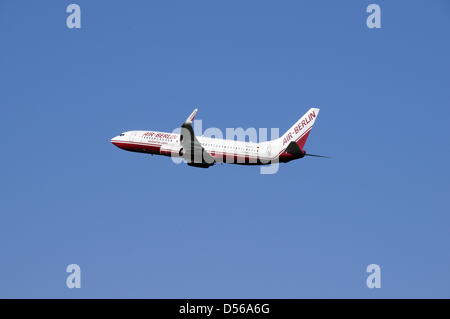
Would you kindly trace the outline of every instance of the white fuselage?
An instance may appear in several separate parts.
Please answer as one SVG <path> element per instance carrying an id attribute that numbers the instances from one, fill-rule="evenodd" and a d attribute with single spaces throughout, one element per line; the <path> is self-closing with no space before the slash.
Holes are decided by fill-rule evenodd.
<path id="1" fill-rule="evenodd" d="M 227 158 L 234 158 L 238 164 L 256 164 L 260 160 L 267 161 L 273 159 L 280 154 L 273 154 L 272 149 L 276 149 L 275 145 L 279 140 L 258 143 L 206 137 L 204 136 L 198 136 L 197 138 L 203 148 L 220 163 Z M 154 131 L 127 131 L 118 136 L 114 137 L 111 141 L 114 145 L 126 150 L 131 151 L 170 156 L 180 156 L 179 152 L 181 148 L 180 138 L 180 134 Z"/>

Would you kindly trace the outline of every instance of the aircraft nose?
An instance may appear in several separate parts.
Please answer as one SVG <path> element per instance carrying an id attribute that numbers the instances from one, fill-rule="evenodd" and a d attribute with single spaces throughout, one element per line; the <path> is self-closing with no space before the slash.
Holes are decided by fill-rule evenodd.
<path id="1" fill-rule="evenodd" d="M 111 143 L 117 146 L 117 144 L 119 141 L 119 136 L 116 136 L 111 139 Z"/>

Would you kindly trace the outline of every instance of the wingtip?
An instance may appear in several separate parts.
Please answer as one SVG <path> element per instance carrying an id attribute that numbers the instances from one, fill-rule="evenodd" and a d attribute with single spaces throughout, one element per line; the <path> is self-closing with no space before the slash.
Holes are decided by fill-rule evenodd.
<path id="1" fill-rule="evenodd" d="M 186 122 L 191 123 L 195 118 L 198 111 L 198 110 L 196 107 L 186 120 Z"/>

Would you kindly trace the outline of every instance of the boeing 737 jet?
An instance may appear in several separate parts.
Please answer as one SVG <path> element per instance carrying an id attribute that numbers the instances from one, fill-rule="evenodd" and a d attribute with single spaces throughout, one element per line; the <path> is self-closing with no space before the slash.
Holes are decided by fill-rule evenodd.
<path id="1" fill-rule="evenodd" d="M 277 162 L 287 162 L 307 156 L 326 157 L 319 155 L 309 154 L 303 149 L 319 112 L 319 108 L 312 108 L 304 115 L 284 134 L 279 138 L 258 143 L 206 137 L 202 136 L 195 136 L 192 124 L 197 112 L 196 108 L 181 126 L 180 134 L 152 131 L 127 131 L 113 138 L 111 142 L 118 147 L 128 151 L 184 158 L 189 166 L 206 168 L 218 163 L 225 163 L 247 165 L 262 165 Z"/>

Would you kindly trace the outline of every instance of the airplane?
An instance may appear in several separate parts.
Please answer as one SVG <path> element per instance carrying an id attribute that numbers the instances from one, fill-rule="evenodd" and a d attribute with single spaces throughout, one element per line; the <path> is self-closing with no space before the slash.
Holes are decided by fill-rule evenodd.
<path id="1" fill-rule="evenodd" d="M 180 134 L 155 131 L 145 131 L 137 130 L 124 132 L 111 139 L 112 144 L 124 150 L 135 152 L 183 158 L 189 166 L 207 168 L 218 163 L 224 163 L 246 165 L 264 165 L 276 162 L 286 163 L 306 156 L 319 157 L 328 157 L 326 156 L 307 153 L 304 149 L 305 144 L 316 120 L 320 109 L 311 107 L 287 132 L 277 139 L 257 143 L 199 136 L 194 136 L 193 123 L 199 109 L 194 110 L 182 124 Z"/>

